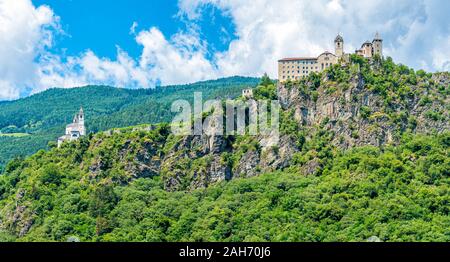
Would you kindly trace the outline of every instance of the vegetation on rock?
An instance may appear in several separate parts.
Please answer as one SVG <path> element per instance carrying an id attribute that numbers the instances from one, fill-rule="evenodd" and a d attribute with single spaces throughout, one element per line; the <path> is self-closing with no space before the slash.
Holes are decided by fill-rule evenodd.
<path id="1" fill-rule="evenodd" d="M 257 99 L 278 99 L 282 106 L 280 118 L 280 143 L 276 146 L 263 146 L 258 142 L 268 136 L 173 136 L 167 124 L 134 126 L 101 132 L 47 151 L 42 150 L 29 157 L 10 161 L 0 179 L 0 241 L 66 241 L 74 238 L 83 241 L 363 241 L 375 236 L 383 241 L 450 241 L 450 207 L 450 142 L 448 100 L 450 77 L 448 73 L 430 74 L 394 64 L 390 58 L 366 60 L 353 55 L 347 66 L 333 66 L 320 74 L 312 74 L 303 80 L 275 85 L 266 75 L 253 91 Z"/>
<path id="2" fill-rule="evenodd" d="M 71 121 L 75 113 L 83 106 L 86 113 L 86 124 L 89 132 L 97 132 L 107 130 L 111 128 L 122 127 L 147 123 L 170 122 L 174 115 L 170 109 L 172 102 L 178 99 L 184 99 L 193 100 L 193 92 L 202 92 L 203 99 L 226 98 L 234 98 L 240 95 L 242 89 L 256 85 L 260 79 L 247 77 L 230 77 L 221 79 L 201 82 L 192 84 L 160 87 L 153 89 L 146 89 L 134 90 L 101 86 L 91 86 L 68 89 L 51 89 L 33 96 L 13 101 L 0 102 L 0 173 L 3 166 L 11 159 L 18 156 L 26 156 L 34 153 L 41 149 L 48 149 L 48 141 L 55 141 L 60 136 L 64 134 L 65 125 Z M 8 135 L 15 133 L 29 134 L 29 136 L 23 137 Z"/>

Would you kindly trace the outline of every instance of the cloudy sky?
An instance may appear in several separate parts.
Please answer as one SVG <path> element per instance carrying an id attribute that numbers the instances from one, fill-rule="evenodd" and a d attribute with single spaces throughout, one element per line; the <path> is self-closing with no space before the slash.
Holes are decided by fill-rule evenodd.
<path id="1" fill-rule="evenodd" d="M 422 68 L 431 71 L 450 71 L 450 0 L 368 0 L 364 1 L 354 0 L 296 0 L 177 0 L 152 1 L 146 0 L 0 0 L 0 100 L 14 99 L 55 87 L 73 87 L 91 84 L 103 84 L 131 88 L 149 88 L 159 85 L 177 84 L 234 75 L 259 76 L 266 72 L 276 78 L 276 59 L 290 56 L 315 56 L 325 50 L 333 51 L 333 40 L 338 31 L 344 36 L 346 52 L 353 51 L 378 31 L 384 39 L 384 53 L 396 61 L 418 69 Z"/>

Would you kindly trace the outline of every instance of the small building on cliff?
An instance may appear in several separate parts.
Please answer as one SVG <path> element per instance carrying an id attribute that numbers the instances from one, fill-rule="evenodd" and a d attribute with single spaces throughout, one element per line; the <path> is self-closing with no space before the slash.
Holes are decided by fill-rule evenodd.
<path id="1" fill-rule="evenodd" d="M 85 119 L 84 112 L 82 107 L 81 107 L 79 112 L 74 116 L 72 123 L 66 126 L 65 135 L 62 136 L 58 138 L 58 147 L 60 147 L 64 141 L 72 141 L 77 140 L 82 136 L 86 136 Z"/>

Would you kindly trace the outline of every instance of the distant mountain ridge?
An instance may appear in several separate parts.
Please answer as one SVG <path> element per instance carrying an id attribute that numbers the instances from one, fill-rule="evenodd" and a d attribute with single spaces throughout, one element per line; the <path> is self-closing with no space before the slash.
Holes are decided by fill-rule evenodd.
<path id="1" fill-rule="evenodd" d="M 153 89 L 136 89 L 116 88 L 108 86 L 90 86 L 66 89 L 56 88 L 49 89 L 43 92 L 24 98 L 12 101 L 0 101 L 0 135 L 0 157 L 0 167 L 12 158 L 20 155 L 25 156 L 33 153 L 40 149 L 47 148 L 47 143 L 54 140 L 64 132 L 64 127 L 73 117 L 81 105 L 86 110 L 86 121 L 88 132 L 96 132 L 116 127 L 121 127 L 146 123 L 168 122 L 173 115 L 170 111 L 171 102 L 180 99 L 191 99 L 194 92 L 202 92 L 205 99 L 219 97 L 223 98 L 228 97 L 233 98 L 240 95 L 242 89 L 250 86 L 254 86 L 259 82 L 259 78 L 234 76 L 215 80 L 203 81 L 191 84 L 166 86 Z M 18 135 L 5 135 L 5 133 Z"/>

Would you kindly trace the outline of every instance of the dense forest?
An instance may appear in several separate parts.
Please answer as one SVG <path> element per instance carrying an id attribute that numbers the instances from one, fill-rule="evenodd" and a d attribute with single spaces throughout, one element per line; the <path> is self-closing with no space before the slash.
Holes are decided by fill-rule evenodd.
<path id="1" fill-rule="evenodd" d="M 86 115 L 88 132 L 96 132 L 116 127 L 122 127 L 146 123 L 169 122 L 174 115 L 170 110 L 171 103 L 178 99 L 185 99 L 192 100 L 193 92 L 202 92 L 203 99 L 222 98 L 234 98 L 241 94 L 241 89 L 255 86 L 258 82 L 259 78 L 241 77 L 231 77 L 215 80 L 205 81 L 192 84 L 160 87 L 153 89 L 144 89 L 136 90 L 116 88 L 104 86 L 91 86 L 68 89 L 51 89 L 29 97 L 13 101 L 0 102 L 0 172 L 5 163 L 14 157 L 29 155 L 47 147 L 49 141 L 56 141 L 57 137 L 64 134 L 65 125 L 71 122 L 74 115 L 83 105 Z"/>
<path id="2" fill-rule="evenodd" d="M 218 183 L 206 188 L 170 192 L 165 189 L 162 176 L 154 176 L 133 178 L 124 171 L 123 162 L 110 160 L 108 170 L 96 175 L 89 173 L 87 165 L 97 155 L 107 156 L 108 152 L 116 153 L 124 141 L 132 140 L 135 147 L 165 140 L 167 135 L 165 126 L 150 132 L 124 131 L 106 139 L 100 147 L 89 146 L 89 139 L 84 139 L 63 148 L 46 152 L 42 151 L 24 161 L 14 161 L 9 164 L 5 175 L 0 178 L 0 201 L 2 224 L 0 241 L 222 241 L 363 241 L 374 235 L 383 241 L 449 241 L 450 213 L 449 207 L 450 133 L 434 136 L 404 136 L 400 147 L 390 146 L 383 149 L 371 146 L 336 152 L 328 157 L 326 166 L 320 175 L 304 176 L 298 163 L 283 171 L 277 171 L 250 178 L 238 178 Z M 319 139 L 309 145 L 318 148 L 323 141 Z M 100 138 L 92 138 L 91 143 L 98 143 Z"/>
<path id="3" fill-rule="evenodd" d="M 18 158 L 9 162 L 0 178 L 0 241 L 368 241 L 450 241 L 450 146 L 449 113 L 450 75 L 446 73 L 431 74 L 395 64 L 390 58 L 367 61 L 352 55 L 351 63 L 345 66 L 336 65 L 319 74 L 311 74 L 308 78 L 276 85 L 266 75 L 253 91 L 255 99 L 279 99 L 282 109 L 280 115 L 280 142 L 276 145 L 259 143 L 272 135 L 209 136 L 205 135 L 177 136 L 170 133 L 171 126 L 165 123 L 117 128 L 87 136 L 58 148 L 42 150 L 27 158 Z"/>

